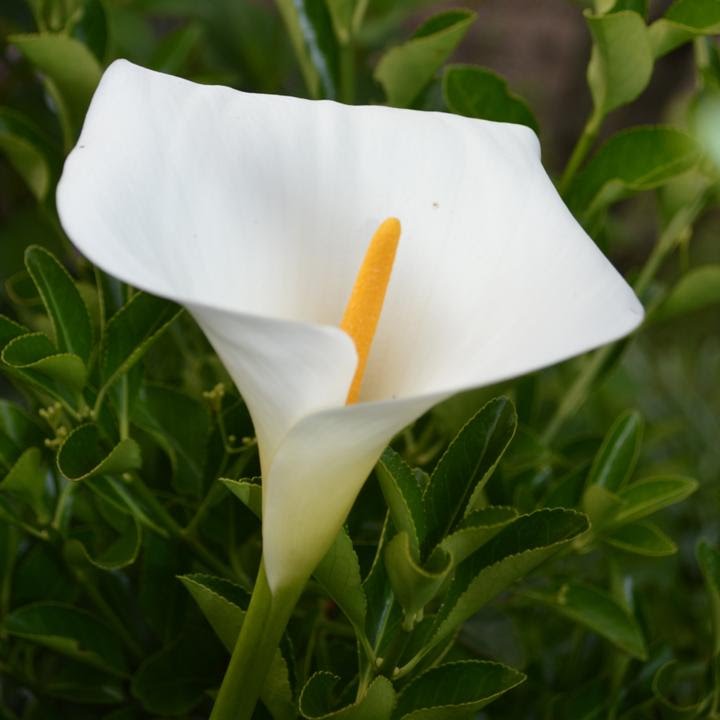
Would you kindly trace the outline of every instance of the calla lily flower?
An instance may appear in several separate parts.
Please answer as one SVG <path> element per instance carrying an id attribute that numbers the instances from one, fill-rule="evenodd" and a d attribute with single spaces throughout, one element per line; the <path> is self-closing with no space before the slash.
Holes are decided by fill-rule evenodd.
<path id="1" fill-rule="evenodd" d="M 547 366 L 619 338 L 638 326 L 644 311 L 632 291 L 566 209 L 542 167 L 536 135 L 524 126 L 475 120 L 451 115 L 253 94 L 197 84 L 118 61 L 107 70 L 94 97 L 77 145 L 67 160 L 56 198 L 63 227 L 73 242 L 92 262 L 131 285 L 184 304 L 211 342 L 248 405 L 257 432 L 263 479 L 263 547 L 268 583 L 273 592 L 304 581 L 332 543 L 368 474 L 391 437 L 435 404 L 459 391 L 497 382 Z M 402 222 L 402 236 L 357 404 L 345 404 L 358 360 L 353 340 L 338 327 L 373 230 L 390 215 Z"/>

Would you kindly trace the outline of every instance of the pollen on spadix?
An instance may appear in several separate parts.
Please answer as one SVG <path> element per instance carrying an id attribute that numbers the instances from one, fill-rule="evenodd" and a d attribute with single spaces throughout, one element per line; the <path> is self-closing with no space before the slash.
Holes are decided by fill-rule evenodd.
<path id="1" fill-rule="evenodd" d="M 345 403 L 350 404 L 357 402 L 370 350 L 380 317 L 393 266 L 401 230 L 400 221 L 395 218 L 388 218 L 379 226 L 372 239 L 356 278 L 340 327 L 353 339 L 358 356 L 358 364 Z"/>

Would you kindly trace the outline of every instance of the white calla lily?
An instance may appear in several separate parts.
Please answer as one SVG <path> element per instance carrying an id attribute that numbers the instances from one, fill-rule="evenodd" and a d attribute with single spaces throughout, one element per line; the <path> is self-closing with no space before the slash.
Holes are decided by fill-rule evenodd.
<path id="1" fill-rule="evenodd" d="M 56 198 L 62 224 L 75 245 L 101 268 L 133 285 L 186 306 L 214 346 L 249 406 L 258 437 L 263 477 L 263 543 L 268 582 L 273 591 L 304 581 L 332 542 L 366 478 L 390 437 L 434 404 L 463 389 L 493 383 L 546 366 L 621 337 L 637 326 L 644 313 L 634 294 L 568 212 L 540 164 L 538 141 L 528 128 L 441 114 L 249 94 L 196 84 L 118 61 L 107 70 L 92 102 L 79 142 L 67 160 Z M 344 404 L 358 359 L 351 339 L 338 326 L 369 240 L 378 224 L 388 216 L 399 217 L 404 230 L 358 404 Z"/>

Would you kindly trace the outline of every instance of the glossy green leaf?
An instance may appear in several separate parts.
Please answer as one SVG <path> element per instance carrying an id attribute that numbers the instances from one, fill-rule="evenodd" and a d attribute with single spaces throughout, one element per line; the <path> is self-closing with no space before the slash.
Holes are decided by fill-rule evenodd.
<path id="1" fill-rule="evenodd" d="M 96 528 L 90 528 L 68 540 L 65 547 L 65 555 L 72 562 L 85 561 L 100 569 L 108 571 L 118 570 L 133 564 L 137 558 L 141 547 L 142 535 L 141 528 L 137 519 L 133 516 L 128 516 L 122 527 L 117 530 L 103 532 L 101 537 L 94 537 L 99 534 Z"/>
<path id="2" fill-rule="evenodd" d="M 206 405 L 198 400 L 178 390 L 156 385 L 144 384 L 140 395 L 133 408 L 132 421 L 151 435 L 167 454 L 171 462 L 173 470 L 173 485 L 179 493 L 200 497 L 203 489 L 203 473 L 210 428 L 210 418 Z"/>
<path id="3" fill-rule="evenodd" d="M 474 511 L 463 519 L 454 532 L 444 538 L 439 547 L 451 556 L 454 564 L 458 564 L 482 546 L 498 533 L 507 525 L 518 517 L 518 513 L 513 507 L 495 506 L 490 506 Z"/>
<path id="4" fill-rule="evenodd" d="M 352 541 L 346 530 L 342 528 L 333 544 L 314 571 L 313 575 L 339 607 L 346 616 L 358 633 L 364 632 L 364 628 L 367 605 L 367 600 L 363 588 L 359 562 L 353 546 Z"/>
<path id="5" fill-rule="evenodd" d="M 13 369 L 21 372 L 22 376 L 54 394 L 57 392 L 54 382 L 69 386 L 75 391 L 80 391 L 84 387 L 87 377 L 87 370 L 84 362 L 79 356 L 65 352 L 58 352 L 48 337 L 42 333 L 29 333 L 13 339 L 6 345 L 0 356 L 3 362 Z"/>
<path id="6" fill-rule="evenodd" d="M 7 492 L 21 500 L 32 509 L 39 523 L 44 524 L 48 522 L 52 515 L 52 510 L 46 487 L 47 469 L 43 461 L 42 454 L 38 448 L 31 447 L 25 450 L 5 477 L 0 483 L 0 491 Z"/>
<path id="7" fill-rule="evenodd" d="M 393 715 L 393 720 L 465 720 L 502 695 L 522 683 L 526 676 L 515 669 L 493 662 L 472 660 L 447 663 L 430 669 L 418 676 L 405 687 L 399 696 L 397 706 Z"/>
<path id="8" fill-rule="evenodd" d="M 588 483 L 600 485 L 612 491 L 616 491 L 624 486 L 631 477 L 637 463 L 642 443 L 644 423 L 641 415 L 635 411 L 627 411 L 619 416 L 608 431 L 598 452 L 595 457 L 589 474 Z"/>
<path id="9" fill-rule="evenodd" d="M 234 495 L 260 519 L 262 515 L 262 488 L 259 482 L 253 482 L 245 480 L 237 480 L 225 478 L 220 478 L 220 482 Z"/>
<path id="10" fill-rule="evenodd" d="M 490 401 L 463 427 L 439 461 L 431 477 L 431 481 L 424 495 L 428 529 L 425 546 L 429 550 L 439 543 L 445 536 L 456 527 L 463 517 L 480 506 L 483 487 L 493 473 L 514 435 L 517 425 L 517 417 L 514 407 L 508 398 L 501 397 Z"/>
<path id="11" fill-rule="evenodd" d="M 420 545 L 427 532 L 423 494 L 414 472 L 407 464 L 400 455 L 388 447 L 379 460 L 375 470 L 385 500 L 389 508 L 394 525 L 400 531 L 406 532 L 410 540 L 415 557 L 419 559 L 419 553 Z"/>
<path id="12" fill-rule="evenodd" d="M 396 696 L 392 685 L 388 679 L 382 676 L 378 677 L 371 683 L 363 697 L 352 704 L 338 709 L 333 709 L 332 694 L 340 678 L 329 672 L 318 672 L 311 677 L 302 689 L 299 700 L 300 715 L 307 720 L 390 720 Z"/>
<path id="13" fill-rule="evenodd" d="M 117 474 L 140 468 L 142 463 L 139 445 L 131 438 L 125 438 L 113 446 L 109 451 L 104 450 L 98 426 L 92 423 L 87 423 L 76 428 L 70 433 L 61 447 L 57 457 L 57 467 L 66 478 L 76 481 L 85 480 L 98 475 Z"/>
<path id="14" fill-rule="evenodd" d="M 239 586 L 225 579 L 202 574 L 194 574 L 178 577 L 196 602 L 218 637 L 229 652 L 233 651 L 243 622 L 250 598 L 249 594 Z M 265 681 L 261 697 L 275 720 L 291 720 L 295 717 L 287 663 L 279 650 L 275 656 Z"/>
<path id="15" fill-rule="evenodd" d="M 630 10 L 605 15 L 585 15 L 593 40 L 593 49 L 587 72 L 587 77 L 594 103 L 596 116 L 602 117 L 615 109 L 632 101 L 646 88 L 652 74 L 654 58 L 647 28 L 641 16 Z"/>
<path id="16" fill-rule="evenodd" d="M 720 304 L 720 264 L 708 264 L 690 270 L 683 275 L 667 297 L 652 315 L 652 320 L 665 320 L 683 316 L 689 313 L 711 307 Z"/>
<path id="17" fill-rule="evenodd" d="M 177 641 L 147 658 L 133 675 L 131 687 L 132 693 L 149 713 L 163 717 L 187 715 L 202 700 L 209 689 L 214 688 L 226 662 L 222 648 L 205 629 L 186 627 Z"/>
<path id="18" fill-rule="evenodd" d="M 0 315 L 0 351 L 4 349 L 9 342 L 16 338 L 29 333 L 28 329 L 18 323 L 3 315 Z"/>
<path id="19" fill-rule="evenodd" d="M 617 494 L 622 504 L 612 518 L 613 525 L 625 524 L 648 516 L 667 506 L 680 502 L 696 491 L 699 485 L 694 479 L 678 476 L 660 476 L 639 481 L 624 488 Z"/>
<path id="20" fill-rule="evenodd" d="M 337 98 L 339 90 L 338 86 L 339 66 L 338 49 L 330 13 L 324 0 L 276 0 L 277 7 L 284 21 L 294 48 L 307 86 L 311 96 L 317 98 Z"/>
<path id="21" fill-rule="evenodd" d="M 5 618 L 4 629 L 9 634 L 49 648 L 63 654 L 116 675 L 124 675 L 127 667 L 121 642 L 109 628 L 88 612 L 68 605 L 50 602 L 40 602 L 16 609 Z"/>
<path id="22" fill-rule="evenodd" d="M 659 557 L 671 555 L 677 552 L 677 545 L 667 535 L 654 525 L 648 522 L 641 522 L 626 525 L 603 534 L 602 539 L 609 545 L 622 551 L 649 557 Z"/>
<path id="23" fill-rule="evenodd" d="M 655 126 L 631 128 L 616 134 L 605 143 L 576 177 L 567 196 L 567 202 L 574 213 L 582 217 L 591 216 L 603 208 L 630 194 L 656 188 L 692 169 L 700 160 L 700 151 L 695 141 L 687 134 L 670 127 Z"/>
<path id="24" fill-rule="evenodd" d="M 166 300 L 138 291 L 111 319 L 107 324 L 102 359 L 102 372 L 106 387 L 110 385 L 133 366 L 147 351 L 152 344 L 162 335 L 179 315 L 182 310 L 176 305 Z"/>
<path id="25" fill-rule="evenodd" d="M 398 107 L 409 107 L 460 43 L 476 16 L 470 10 L 450 10 L 435 16 L 422 25 L 410 40 L 387 51 L 380 60 L 375 70 L 375 78 L 383 87 L 390 105 Z"/>
<path id="26" fill-rule="evenodd" d="M 480 609 L 484 604 L 518 580 L 522 579 L 536 567 L 589 529 L 586 516 L 571 510 L 559 509 L 544 509 L 517 518 L 492 539 L 459 565 L 447 593 L 446 599 L 436 615 L 434 634 L 434 643 L 451 635 L 459 625 Z"/>
<path id="27" fill-rule="evenodd" d="M 229 580 L 204 574 L 183 575 L 178 578 L 190 593 L 196 602 L 218 637 L 229 652 L 234 649 L 250 599 L 249 594 L 242 588 Z"/>
<path id="28" fill-rule="evenodd" d="M 505 80 L 490 70 L 472 65 L 451 65 L 446 68 L 443 77 L 443 96 L 448 109 L 453 113 L 469 117 L 495 121 L 523 124 L 538 132 L 538 124 L 532 112 L 524 100 L 510 90 Z"/>
<path id="29" fill-rule="evenodd" d="M 60 351 L 74 354 L 80 357 L 86 364 L 89 360 L 92 348 L 92 329 L 88 310 L 73 280 L 67 271 L 49 251 L 39 246 L 30 246 L 25 253 L 25 265 L 36 286 L 52 324 L 56 346 Z"/>
<path id="30" fill-rule="evenodd" d="M 409 538 L 407 533 L 403 531 L 395 535 L 386 546 L 384 557 L 387 574 L 396 597 L 405 614 L 404 628 L 411 630 L 415 622 L 420 619 L 424 608 L 436 595 L 448 577 L 452 567 L 452 557 L 442 549 L 433 553 L 428 562 L 421 566 L 414 560 Z"/>
<path id="31" fill-rule="evenodd" d="M 45 134 L 28 118 L 9 108 L 0 107 L 0 152 L 4 153 L 38 200 L 42 201 L 46 198 L 51 187 L 59 160 L 58 154 Z"/>
<path id="32" fill-rule="evenodd" d="M 91 98 L 100 79 L 102 70 L 97 60 L 84 44 L 74 38 L 61 34 L 40 33 L 9 36 L 8 40 L 19 48 L 23 54 L 43 75 L 48 89 L 56 103 L 62 122 L 66 146 L 70 147 L 78 134 Z"/>
<path id="33" fill-rule="evenodd" d="M 587 487 L 582 498 L 582 509 L 590 519 L 594 531 L 597 531 L 605 527 L 613 518 L 622 506 L 622 502 L 618 496 L 601 485 L 594 484 Z"/>
<path id="34" fill-rule="evenodd" d="M 715 35 L 720 33 L 720 4 L 714 0 L 675 0 L 663 17 L 655 21 L 649 28 L 649 34 L 655 57 L 661 57 L 677 47 L 689 41 L 698 36 L 707 35 Z"/>
<path id="35" fill-rule="evenodd" d="M 598 634 L 635 658 L 642 660 L 647 659 L 647 651 L 641 629 L 632 615 L 610 595 L 599 589 L 576 583 L 569 583 L 562 586 L 556 594 L 550 595 L 539 593 L 531 593 L 531 597 L 541 601 L 563 615 Z"/>

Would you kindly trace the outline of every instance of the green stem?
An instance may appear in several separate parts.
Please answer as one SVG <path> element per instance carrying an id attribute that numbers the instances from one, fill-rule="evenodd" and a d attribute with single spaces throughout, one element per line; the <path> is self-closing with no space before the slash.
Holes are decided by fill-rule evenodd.
<path id="1" fill-rule="evenodd" d="M 209 720 L 250 720 L 260 695 L 267 674 L 288 621 L 302 589 L 297 587 L 272 593 L 267 582 L 264 565 L 262 561 L 249 606 L 227 670 Z"/>
<path id="2" fill-rule="evenodd" d="M 340 48 L 340 101 L 346 104 L 353 104 L 355 99 L 355 52 L 352 38 L 349 38 Z"/>
<path id="3" fill-rule="evenodd" d="M 566 166 L 558 185 L 558 188 L 561 194 L 565 193 L 593 144 L 596 138 L 604 117 L 596 111 L 593 111 L 587 122 Z"/>
<path id="4" fill-rule="evenodd" d="M 592 354 L 581 372 L 565 395 L 542 435 L 542 442 L 547 445 L 551 443 L 565 422 L 577 412 L 584 403 L 593 385 L 608 359 L 612 354 L 618 343 L 614 343 L 600 348 Z M 634 290 L 638 296 L 643 296 L 666 258 L 677 246 L 690 230 L 691 226 L 705 203 L 702 197 L 677 212 L 660 236 L 653 250 L 647 259 L 634 285 Z"/>

